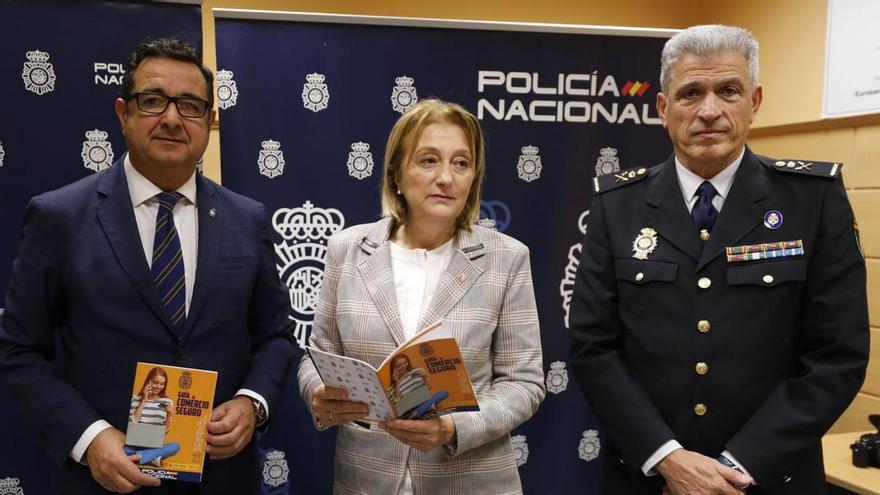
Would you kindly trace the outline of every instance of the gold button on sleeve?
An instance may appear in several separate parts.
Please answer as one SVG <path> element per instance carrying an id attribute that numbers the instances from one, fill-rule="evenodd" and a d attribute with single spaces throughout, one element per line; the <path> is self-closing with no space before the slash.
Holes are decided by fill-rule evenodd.
<path id="1" fill-rule="evenodd" d="M 708 372 L 709 368 L 708 364 L 704 362 L 698 362 L 695 366 L 695 372 L 699 375 L 704 375 Z"/>
<path id="2" fill-rule="evenodd" d="M 704 416 L 708 411 L 707 407 L 704 403 L 699 403 L 694 406 L 694 413 L 698 416 Z"/>
<path id="3" fill-rule="evenodd" d="M 707 333 L 711 329 L 711 325 L 709 321 L 707 320 L 700 320 L 697 324 L 697 328 L 700 333 Z"/>

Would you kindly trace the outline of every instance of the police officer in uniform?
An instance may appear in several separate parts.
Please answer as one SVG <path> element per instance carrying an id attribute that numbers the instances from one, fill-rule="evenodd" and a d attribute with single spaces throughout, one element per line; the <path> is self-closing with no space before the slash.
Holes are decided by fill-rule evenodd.
<path id="1" fill-rule="evenodd" d="M 715 25 L 690 27 L 670 39 L 663 48 L 658 112 L 674 146 L 674 155 L 657 167 L 632 169 L 594 178 L 594 197 L 571 307 L 572 363 L 579 385 L 607 433 L 611 446 L 606 449 L 603 494 L 820 494 L 826 491 L 820 438 L 847 407 L 863 383 L 868 353 L 868 328 L 865 267 L 853 214 L 842 183 L 840 164 L 803 160 L 776 160 L 754 154 L 745 144 L 748 129 L 762 101 L 762 88 L 758 83 L 758 44 L 749 32 L 739 28 Z"/>

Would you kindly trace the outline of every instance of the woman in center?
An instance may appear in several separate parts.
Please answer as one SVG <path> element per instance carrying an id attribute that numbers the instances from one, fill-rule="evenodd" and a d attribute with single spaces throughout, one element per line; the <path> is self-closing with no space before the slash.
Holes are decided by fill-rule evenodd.
<path id="1" fill-rule="evenodd" d="M 377 367 L 403 341 L 440 319 L 457 340 L 479 401 L 480 411 L 457 412 L 427 420 L 392 420 L 372 430 L 350 422 L 365 417 L 367 405 L 346 400 L 346 391 L 324 386 L 308 355 L 301 360 L 298 374 L 300 393 L 311 410 L 318 429 L 339 426 L 336 444 L 334 494 L 369 494 L 522 493 L 509 433 L 535 413 L 544 396 L 541 343 L 527 247 L 509 236 L 475 225 L 480 208 L 480 189 L 485 171 L 485 151 L 478 119 L 459 105 L 431 99 L 421 101 L 396 122 L 387 141 L 381 194 L 382 220 L 349 228 L 330 238 L 323 283 L 317 304 L 310 345 L 326 351 L 358 358 Z"/>

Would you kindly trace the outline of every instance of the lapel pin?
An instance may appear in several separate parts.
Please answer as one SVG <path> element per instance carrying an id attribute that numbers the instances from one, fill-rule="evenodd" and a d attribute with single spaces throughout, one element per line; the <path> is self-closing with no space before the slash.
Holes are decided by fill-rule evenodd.
<path id="1" fill-rule="evenodd" d="M 654 229 L 647 227 L 642 229 L 633 242 L 634 258 L 644 260 L 654 251 L 658 243 L 657 234 Z"/>
<path id="2" fill-rule="evenodd" d="M 763 223 L 766 228 L 774 230 L 780 228 L 783 222 L 783 216 L 780 211 L 776 210 L 769 210 L 764 214 L 763 219 Z"/>
<path id="3" fill-rule="evenodd" d="M 217 212 L 215 208 L 210 208 L 208 212 L 209 216 L 212 218 L 216 217 Z"/>

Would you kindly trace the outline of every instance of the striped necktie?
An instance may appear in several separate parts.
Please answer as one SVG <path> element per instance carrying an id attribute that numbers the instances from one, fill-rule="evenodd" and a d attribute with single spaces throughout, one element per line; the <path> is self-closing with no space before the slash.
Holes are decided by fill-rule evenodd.
<path id="1" fill-rule="evenodd" d="M 166 314 L 172 323 L 173 331 L 178 335 L 182 335 L 185 326 L 186 314 L 186 294 L 184 264 L 180 241 L 175 226 L 172 212 L 176 204 L 182 196 L 179 192 L 163 192 L 155 195 L 159 202 L 159 209 L 157 214 L 151 271 L 154 285 Z"/>

